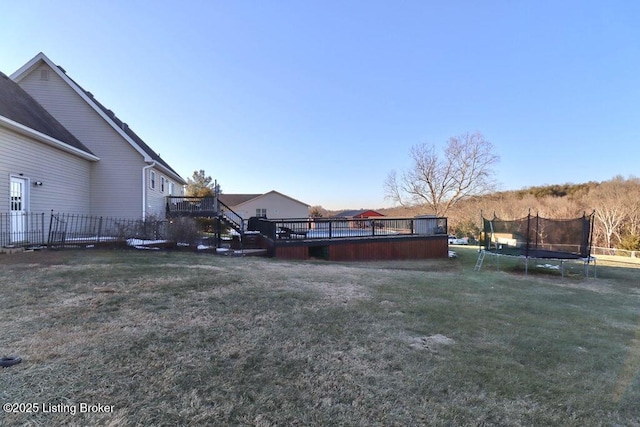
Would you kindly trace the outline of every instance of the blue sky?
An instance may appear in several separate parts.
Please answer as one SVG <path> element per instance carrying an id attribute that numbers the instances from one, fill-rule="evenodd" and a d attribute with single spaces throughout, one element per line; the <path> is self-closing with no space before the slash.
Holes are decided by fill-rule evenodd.
<path id="1" fill-rule="evenodd" d="M 274 189 L 312 205 L 333 209 L 387 207 L 382 184 L 390 171 L 408 168 L 410 147 L 425 142 L 442 146 L 450 136 L 479 131 L 492 143 L 501 159 L 495 173 L 503 191 L 537 185 L 609 180 L 616 175 L 639 176 L 640 150 L 640 2 L 634 1 L 311 1 L 300 0 L 248 1 L 140 1 L 0 1 L 0 71 L 9 75 L 41 51 L 117 114 L 185 178 L 200 168 L 219 181 L 225 193 L 260 193 Z"/>

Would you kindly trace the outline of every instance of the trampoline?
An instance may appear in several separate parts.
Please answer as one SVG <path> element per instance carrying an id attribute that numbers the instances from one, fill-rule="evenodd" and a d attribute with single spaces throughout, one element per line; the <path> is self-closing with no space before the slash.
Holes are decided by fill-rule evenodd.
<path id="1" fill-rule="evenodd" d="M 521 257 L 525 257 L 525 272 L 528 272 L 528 259 L 538 259 L 559 260 L 564 277 L 564 262 L 568 260 L 582 260 L 585 264 L 585 275 L 588 275 L 588 266 L 591 261 L 595 261 L 591 256 L 591 242 L 593 233 L 594 213 L 588 216 L 584 213 L 582 217 L 567 219 L 553 219 L 545 218 L 529 213 L 526 217 L 513 220 L 500 219 L 494 215 L 492 219 L 486 219 L 481 213 L 483 224 L 483 235 L 480 241 L 480 255 L 475 269 L 480 270 L 485 254 Z"/>

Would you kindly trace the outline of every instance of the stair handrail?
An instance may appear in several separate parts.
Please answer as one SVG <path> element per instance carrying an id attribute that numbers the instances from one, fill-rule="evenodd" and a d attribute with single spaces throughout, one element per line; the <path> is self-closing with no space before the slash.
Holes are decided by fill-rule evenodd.
<path id="1" fill-rule="evenodd" d="M 227 205 L 218 199 L 218 203 L 220 207 L 219 214 L 223 216 L 226 220 L 230 222 L 234 229 L 242 234 L 243 234 L 245 230 L 244 223 L 244 219 L 239 214 L 234 211 Z"/>

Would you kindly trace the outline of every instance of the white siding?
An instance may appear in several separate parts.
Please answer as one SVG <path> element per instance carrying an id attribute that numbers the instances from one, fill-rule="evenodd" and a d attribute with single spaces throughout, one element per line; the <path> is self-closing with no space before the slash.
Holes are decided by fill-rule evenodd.
<path id="1" fill-rule="evenodd" d="M 274 192 L 270 192 L 237 206 L 234 210 L 245 219 L 256 216 L 256 209 L 266 209 L 267 217 L 273 219 L 298 218 L 308 218 L 309 214 L 309 210 L 308 206 L 302 203 Z"/>
<path id="2" fill-rule="evenodd" d="M 91 214 L 96 215 L 123 218 L 142 218 L 142 194 L 143 168 L 146 164 L 141 154 L 129 144 L 94 110 L 51 69 L 48 81 L 40 80 L 40 69 L 49 67 L 44 63 L 19 82 L 20 86 L 31 95 L 100 159 L 91 167 Z"/>
<path id="3" fill-rule="evenodd" d="M 177 196 L 181 195 L 180 191 L 181 186 L 174 182 L 174 194 L 170 194 L 169 189 L 171 180 L 159 170 L 155 168 L 150 170 L 146 173 L 147 199 L 147 215 L 152 215 L 162 217 L 164 217 L 166 209 L 166 201 L 165 197 L 173 195 Z M 155 172 L 156 179 L 155 180 L 155 189 L 152 189 L 150 185 L 150 176 L 151 170 Z M 162 180 L 164 177 L 164 191 L 162 188 Z"/>
<path id="4" fill-rule="evenodd" d="M 91 162 L 52 147 L 32 140 L 0 126 L 0 211 L 9 211 L 9 181 L 11 175 L 21 175 L 29 180 L 29 211 L 34 212 L 48 212 L 52 210 L 59 212 L 85 214 L 90 214 L 90 201 L 88 196 L 90 188 L 90 176 Z M 36 181 L 42 182 L 43 186 L 33 186 Z"/>

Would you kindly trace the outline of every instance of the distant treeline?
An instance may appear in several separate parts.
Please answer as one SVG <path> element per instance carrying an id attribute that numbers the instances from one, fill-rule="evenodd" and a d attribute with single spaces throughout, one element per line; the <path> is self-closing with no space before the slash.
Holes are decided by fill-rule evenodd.
<path id="1" fill-rule="evenodd" d="M 461 201 L 447 214 L 449 230 L 460 237 L 478 238 L 481 229 L 481 212 L 484 217 L 496 216 L 505 219 L 515 219 L 524 217 L 530 212 L 547 218 L 562 219 L 574 218 L 595 212 L 594 233 L 594 245 L 599 246 L 631 250 L 640 250 L 640 178 L 625 178 L 618 176 L 608 181 L 573 184 L 569 183 L 529 187 L 518 190 L 498 192 Z M 409 208 L 391 208 L 373 209 L 387 216 L 412 216 L 431 213 L 425 208 L 420 206 Z M 324 210 L 320 207 L 315 207 L 322 211 L 323 216 L 330 216 L 336 212 Z"/>

